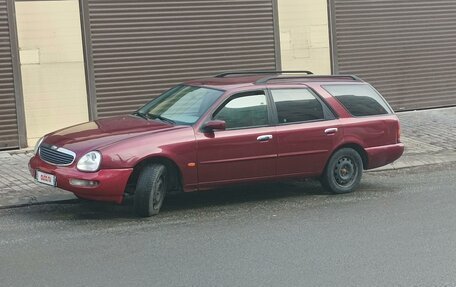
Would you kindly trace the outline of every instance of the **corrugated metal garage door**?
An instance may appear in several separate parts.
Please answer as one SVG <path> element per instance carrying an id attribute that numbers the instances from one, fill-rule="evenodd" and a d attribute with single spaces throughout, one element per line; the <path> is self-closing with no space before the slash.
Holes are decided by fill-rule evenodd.
<path id="1" fill-rule="evenodd" d="M 374 1 L 356 0 L 331 0 L 334 64 L 334 71 L 340 73 L 353 73 L 372 83 L 387 99 L 395 110 L 405 110 L 421 108 L 456 105 L 456 1 L 452 0 L 419 1 L 407 0 L 378 0 Z"/>
<path id="2" fill-rule="evenodd" d="M 5 149 L 19 147 L 19 140 L 17 120 L 14 82 L 11 50 L 10 33 L 8 19 L 7 0 L 0 0 L 0 149 Z"/>
<path id="3" fill-rule="evenodd" d="M 230 70 L 275 69 L 276 65 L 272 0 L 186 0 L 157 1 L 137 0 L 133 1 L 119 0 L 84 0 L 83 5 L 86 16 L 86 36 L 90 37 L 89 50 L 92 57 L 93 88 L 96 95 L 96 108 L 98 117 L 108 116 L 131 112 L 172 85 L 188 79 L 212 75 L 222 71 Z"/>

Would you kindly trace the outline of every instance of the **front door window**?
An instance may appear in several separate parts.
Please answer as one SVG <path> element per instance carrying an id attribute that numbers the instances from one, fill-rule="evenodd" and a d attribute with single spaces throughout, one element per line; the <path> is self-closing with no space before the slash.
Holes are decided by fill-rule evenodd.
<path id="1" fill-rule="evenodd" d="M 255 127 L 265 126 L 268 125 L 268 112 L 266 95 L 262 94 L 253 94 L 236 97 L 228 101 L 222 108 L 218 110 L 214 116 L 214 120 L 222 120 L 226 122 L 226 129 L 235 129 Z"/>

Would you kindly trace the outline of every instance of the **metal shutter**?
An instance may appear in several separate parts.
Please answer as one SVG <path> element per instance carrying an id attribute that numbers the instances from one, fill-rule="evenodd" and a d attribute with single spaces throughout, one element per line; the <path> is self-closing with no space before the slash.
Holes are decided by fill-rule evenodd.
<path id="1" fill-rule="evenodd" d="M 334 64 L 334 71 L 338 73 L 354 73 L 371 83 L 384 95 L 395 110 L 405 110 L 456 105 L 456 1 L 452 0 L 419 1 L 407 0 L 378 0 L 374 1 L 356 0 L 331 0 Z"/>
<path id="2" fill-rule="evenodd" d="M 131 112 L 172 86 L 185 80 L 213 75 L 221 71 L 234 70 L 268 70 L 276 68 L 273 7 L 272 0 L 173 0 L 169 1 L 139 0 L 130 1 L 122 0 L 84 0 L 83 5 L 86 15 L 86 35 L 90 36 L 89 51 L 91 59 L 93 78 L 93 88 L 96 95 L 96 108 L 98 117 L 102 117 Z"/>
<path id="3" fill-rule="evenodd" d="M 19 138 L 17 120 L 16 109 L 15 92 L 13 71 L 10 32 L 8 18 L 7 0 L 0 0 L 0 149 L 5 149 L 19 147 Z"/>

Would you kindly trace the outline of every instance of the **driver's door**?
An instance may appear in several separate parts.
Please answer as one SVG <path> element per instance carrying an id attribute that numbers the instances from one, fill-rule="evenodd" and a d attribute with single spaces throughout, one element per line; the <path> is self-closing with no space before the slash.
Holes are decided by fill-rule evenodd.
<path id="1" fill-rule="evenodd" d="M 274 127 L 270 125 L 270 114 L 269 101 L 264 91 L 256 91 L 233 95 L 218 108 L 212 116 L 213 120 L 222 120 L 226 122 L 226 130 L 222 130 L 205 133 L 201 131 L 197 132 L 198 162 L 198 178 L 200 188 L 205 188 L 238 182 L 243 182 L 276 176 L 277 144 Z"/>

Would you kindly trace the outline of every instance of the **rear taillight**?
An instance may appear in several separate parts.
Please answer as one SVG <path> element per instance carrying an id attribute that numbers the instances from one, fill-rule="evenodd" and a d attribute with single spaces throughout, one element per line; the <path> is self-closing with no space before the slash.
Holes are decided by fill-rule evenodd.
<path id="1" fill-rule="evenodd" d="M 400 143 L 401 129 L 400 124 L 398 121 L 397 136 L 397 143 Z"/>

